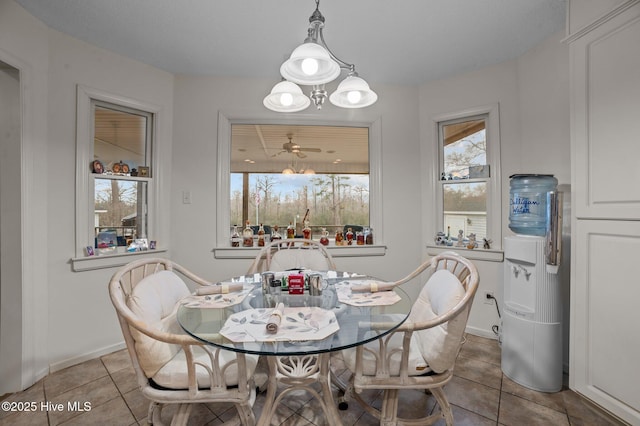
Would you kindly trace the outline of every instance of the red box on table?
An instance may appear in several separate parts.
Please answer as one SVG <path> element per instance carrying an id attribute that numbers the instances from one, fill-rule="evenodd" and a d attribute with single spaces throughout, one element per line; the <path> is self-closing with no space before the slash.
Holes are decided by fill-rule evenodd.
<path id="1" fill-rule="evenodd" d="M 288 290 L 289 294 L 304 294 L 304 290 L 305 278 L 303 274 L 293 274 L 288 276 Z"/>

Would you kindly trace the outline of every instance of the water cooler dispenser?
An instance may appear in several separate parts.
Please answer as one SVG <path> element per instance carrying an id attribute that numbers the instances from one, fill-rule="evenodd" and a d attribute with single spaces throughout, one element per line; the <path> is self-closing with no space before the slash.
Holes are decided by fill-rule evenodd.
<path id="1" fill-rule="evenodd" d="M 561 194 L 557 190 L 557 180 L 551 175 L 513 175 L 511 179 L 509 227 L 518 235 L 506 237 L 504 247 L 504 305 L 502 321 L 502 369 L 505 375 L 518 384 L 537 391 L 554 392 L 561 390 L 563 353 L 562 338 L 562 302 L 558 271 L 561 249 L 562 207 Z"/>

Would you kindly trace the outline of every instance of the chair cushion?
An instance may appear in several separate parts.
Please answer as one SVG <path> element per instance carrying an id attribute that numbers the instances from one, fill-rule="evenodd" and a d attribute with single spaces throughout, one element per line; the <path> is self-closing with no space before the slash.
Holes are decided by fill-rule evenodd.
<path id="1" fill-rule="evenodd" d="M 172 271 L 160 271 L 144 278 L 134 287 L 130 299 L 126 302 L 132 312 L 139 317 L 139 320 L 145 323 L 146 327 L 174 334 L 184 334 L 176 319 L 178 303 L 182 298 L 189 296 L 190 292 L 183 280 Z M 158 341 L 147 336 L 132 327 L 131 332 L 136 343 L 135 347 L 141 367 L 148 378 L 153 377 L 159 369 L 172 359 L 181 350 L 179 346 Z"/>
<path id="2" fill-rule="evenodd" d="M 452 367 L 455 361 L 466 325 L 468 310 L 463 310 L 460 314 L 449 321 L 438 326 L 414 332 L 418 345 L 420 353 L 431 369 L 437 373 L 445 371 Z M 444 314 L 458 304 L 465 294 L 465 290 L 456 276 L 447 270 L 437 270 L 429 279 L 421 291 L 411 310 L 408 321 L 417 322 L 427 321 Z"/>
<path id="3" fill-rule="evenodd" d="M 411 339 L 408 363 L 408 374 L 411 376 L 424 374 L 430 371 L 428 364 L 424 359 L 419 349 L 419 345 L 414 334 Z M 370 353 L 364 350 L 363 355 L 363 375 L 368 376 L 374 376 L 379 370 L 375 357 Z M 351 371 L 355 371 L 356 365 L 356 348 L 350 348 L 342 351 L 341 354 L 346 367 Z M 392 376 L 399 376 L 401 357 L 400 351 L 391 356 L 389 368 L 389 374 Z M 404 333 L 399 332 L 392 335 L 387 345 L 387 353 L 397 348 L 402 348 L 402 345 Z M 377 353 L 379 352 L 379 341 L 375 340 L 366 344 L 365 347 L 371 349 Z"/>
<path id="4" fill-rule="evenodd" d="M 278 251 L 273 254 L 269 268 L 271 271 L 282 271 L 294 268 L 303 267 L 307 269 L 318 270 L 320 271 L 329 269 L 329 265 L 326 257 L 317 249 L 292 248 L 290 249 L 283 249 Z"/>
<path id="5" fill-rule="evenodd" d="M 156 384 L 169 389 L 188 389 L 188 379 L 186 357 L 183 350 L 179 350 L 173 357 L 173 358 L 163 365 L 152 378 Z M 196 374 L 198 386 L 200 389 L 210 388 L 210 381 L 209 374 L 203 366 L 196 365 Z M 237 364 L 233 364 L 225 370 L 224 377 L 227 386 L 234 386 L 238 384 L 238 374 Z M 193 347 L 194 362 L 200 362 L 208 366 L 212 365 L 210 359 L 207 353 L 201 348 Z M 247 372 L 247 377 L 250 379 L 254 373 L 259 357 L 256 355 L 245 355 Z M 222 367 L 227 363 L 235 359 L 237 353 L 229 351 L 223 350 L 219 354 L 219 366 Z"/>

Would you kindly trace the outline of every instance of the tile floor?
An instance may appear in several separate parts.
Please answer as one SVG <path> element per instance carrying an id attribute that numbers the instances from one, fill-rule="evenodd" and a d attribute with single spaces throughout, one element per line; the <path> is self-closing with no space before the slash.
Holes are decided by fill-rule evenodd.
<path id="1" fill-rule="evenodd" d="M 495 340 L 468 335 L 457 362 L 455 377 L 444 389 L 452 406 L 456 425 L 576 425 L 619 425 L 623 424 L 582 400 L 577 394 L 567 389 L 551 394 L 536 392 L 518 385 L 504 376 L 500 368 L 500 348 Z M 127 352 L 123 350 L 51 374 L 23 392 L 3 397 L 3 401 L 35 402 L 38 408 L 35 412 L 11 413 L 0 411 L 0 425 L 145 425 L 148 403 L 138 390 L 133 370 Z M 329 426 L 320 413 L 319 404 L 303 392 L 289 395 L 279 407 L 272 424 L 292 426 Z M 192 410 L 189 425 L 220 425 L 234 420 L 236 410 L 231 406 L 199 405 Z M 375 419 L 366 413 L 353 400 L 347 410 L 341 412 L 345 426 L 362 426 L 378 424 Z M 433 408 L 433 398 L 416 391 L 403 394 L 403 414 L 410 416 L 411 408 L 423 410 Z M 89 401 L 92 408 L 87 411 L 52 410 L 60 402 L 66 407 L 68 401 Z M 260 414 L 264 401 L 264 394 L 259 394 L 254 407 L 256 415 Z M 378 392 L 365 394 L 366 399 L 379 406 L 380 399 Z M 38 409 L 44 400 L 53 408 L 48 411 Z M 173 410 L 166 408 L 163 412 L 168 422 Z"/>

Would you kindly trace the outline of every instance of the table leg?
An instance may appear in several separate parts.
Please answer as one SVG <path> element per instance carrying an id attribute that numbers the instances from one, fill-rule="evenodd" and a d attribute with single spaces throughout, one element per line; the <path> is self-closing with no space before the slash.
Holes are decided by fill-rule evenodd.
<path id="1" fill-rule="evenodd" d="M 305 390 L 318 400 L 329 424 L 338 426 L 343 425 L 332 394 L 330 375 L 330 353 L 317 355 L 314 364 L 309 364 L 309 357 L 287 357 L 289 367 L 293 364 L 295 368 L 279 368 L 280 359 L 276 356 L 268 356 L 269 373 L 267 393 L 263 410 L 256 426 L 269 426 L 274 415 L 279 402 L 288 393 L 296 389 Z M 317 381 L 321 384 L 321 395 L 310 386 Z M 289 386 L 277 395 L 278 382 Z"/>

